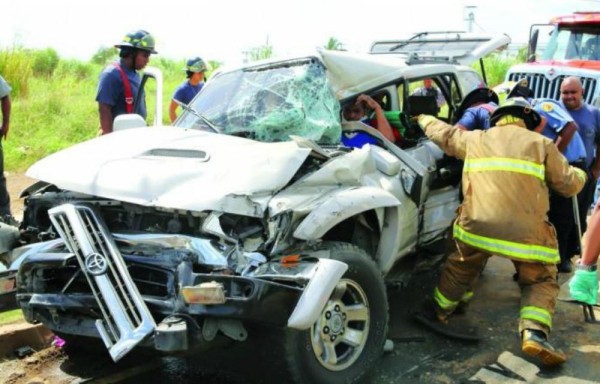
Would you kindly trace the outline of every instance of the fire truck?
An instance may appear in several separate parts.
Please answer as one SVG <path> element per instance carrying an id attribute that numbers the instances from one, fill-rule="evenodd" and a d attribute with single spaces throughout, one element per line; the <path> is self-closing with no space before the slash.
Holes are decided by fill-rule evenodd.
<path id="1" fill-rule="evenodd" d="M 514 66 L 507 73 L 506 80 L 515 81 L 524 78 L 528 78 L 529 86 L 534 92 L 534 97 L 560 98 L 560 85 L 563 79 L 570 76 L 579 76 L 584 88 L 584 97 L 586 102 L 600 107 L 600 12 L 576 12 L 572 14 L 553 18 L 549 24 L 537 24 L 531 25 L 527 59 L 527 63 Z"/>

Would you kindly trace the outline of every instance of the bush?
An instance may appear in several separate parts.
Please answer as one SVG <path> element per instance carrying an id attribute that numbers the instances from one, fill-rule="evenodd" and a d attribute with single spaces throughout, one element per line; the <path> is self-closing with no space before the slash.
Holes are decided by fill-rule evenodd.
<path id="1" fill-rule="evenodd" d="M 10 50 L 0 51 L 0 73 L 5 80 L 9 83 L 12 89 L 11 98 L 19 96 L 27 97 L 29 90 L 29 81 L 32 76 L 32 69 L 31 56 L 26 53 L 27 52 L 19 48 Z"/>
<path id="2" fill-rule="evenodd" d="M 488 87 L 493 87 L 503 82 L 508 71 L 512 66 L 523 62 L 526 55 L 526 48 L 525 51 L 519 50 L 518 55 L 509 57 L 502 53 L 494 53 L 484 58 L 484 64 L 486 73 Z M 479 62 L 472 65 L 481 75 Z"/>
<path id="3" fill-rule="evenodd" d="M 110 62 L 118 57 L 118 50 L 114 47 L 100 47 L 97 51 L 92 57 L 91 62 L 103 66 Z"/>
<path id="4" fill-rule="evenodd" d="M 59 65 L 56 71 L 55 75 L 61 77 L 66 77 L 73 76 L 79 80 L 85 80 L 90 78 L 96 69 L 94 65 L 85 63 L 77 60 L 62 60 Z"/>
<path id="5" fill-rule="evenodd" d="M 53 48 L 47 48 L 43 50 L 35 50 L 31 52 L 33 59 L 33 74 L 39 76 L 44 76 L 49 77 L 53 75 L 59 63 L 60 59 L 58 54 Z"/>

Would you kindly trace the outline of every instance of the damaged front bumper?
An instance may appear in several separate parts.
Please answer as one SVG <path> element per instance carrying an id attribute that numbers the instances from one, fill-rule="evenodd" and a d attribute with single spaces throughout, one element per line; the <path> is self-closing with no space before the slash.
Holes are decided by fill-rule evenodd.
<path id="1" fill-rule="evenodd" d="M 315 322 L 339 280 L 347 268 L 346 264 L 326 258 L 313 258 L 295 263 L 265 262 L 243 275 L 236 275 L 225 269 L 201 270 L 190 252 L 171 250 L 169 257 L 148 258 L 121 252 L 115 240 L 120 236 L 110 234 L 106 226 L 90 207 L 66 204 L 50 210 L 51 220 L 64 242 L 54 242 L 45 249 L 38 247 L 24 259 L 19 270 L 19 293 L 16 298 L 30 322 L 40 321 L 55 331 L 102 338 L 113 359 L 117 361 L 139 344 L 165 351 L 185 350 L 197 341 L 210 341 L 218 331 L 236 340 L 243 340 L 245 332 L 242 322 L 246 320 L 272 325 L 306 329 Z M 223 300 L 217 304 L 191 302 L 182 295 L 182 291 L 208 285 L 213 289 L 222 290 Z"/>

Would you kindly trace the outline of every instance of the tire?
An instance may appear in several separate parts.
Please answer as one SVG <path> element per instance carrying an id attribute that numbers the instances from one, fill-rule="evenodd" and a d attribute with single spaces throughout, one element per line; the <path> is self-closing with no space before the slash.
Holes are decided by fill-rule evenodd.
<path id="1" fill-rule="evenodd" d="M 302 384 L 325 383 L 330 384 L 358 382 L 365 376 L 382 354 L 387 334 L 388 320 L 388 305 L 386 292 L 382 276 L 373 260 L 361 249 L 351 244 L 331 242 L 323 244 L 330 252 L 331 258 L 347 263 L 349 268 L 341 279 L 317 321 L 310 329 L 303 331 L 285 329 L 285 348 L 288 369 L 296 383 Z M 354 314 L 350 320 L 350 313 Z"/>

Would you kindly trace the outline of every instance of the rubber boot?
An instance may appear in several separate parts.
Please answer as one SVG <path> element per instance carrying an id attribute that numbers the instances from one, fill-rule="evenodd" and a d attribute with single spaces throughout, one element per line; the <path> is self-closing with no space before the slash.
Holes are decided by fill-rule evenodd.
<path id="1" fill-rule="evenodd" d="M 538 359 L 546 366 L 554 366 L 562 364 L 567 360 L 566 355 L 560 351 L 556 351 L 548 341 L 544 333 L 538 330 L 525 329 L 522 333 L 522 352 Z"/>
<path id="2" fill-rule="evenodd" d="M 478 329 L 467 321 L 467 319 L 456 319 L 449 315 L 437 310 L 433 301 L 426 301 L 420 311 L 413 312 L 413 318 L 430 329 L 445 336 L 465 341 L 479 341 L 481 338 L 478 333 Z"/>

